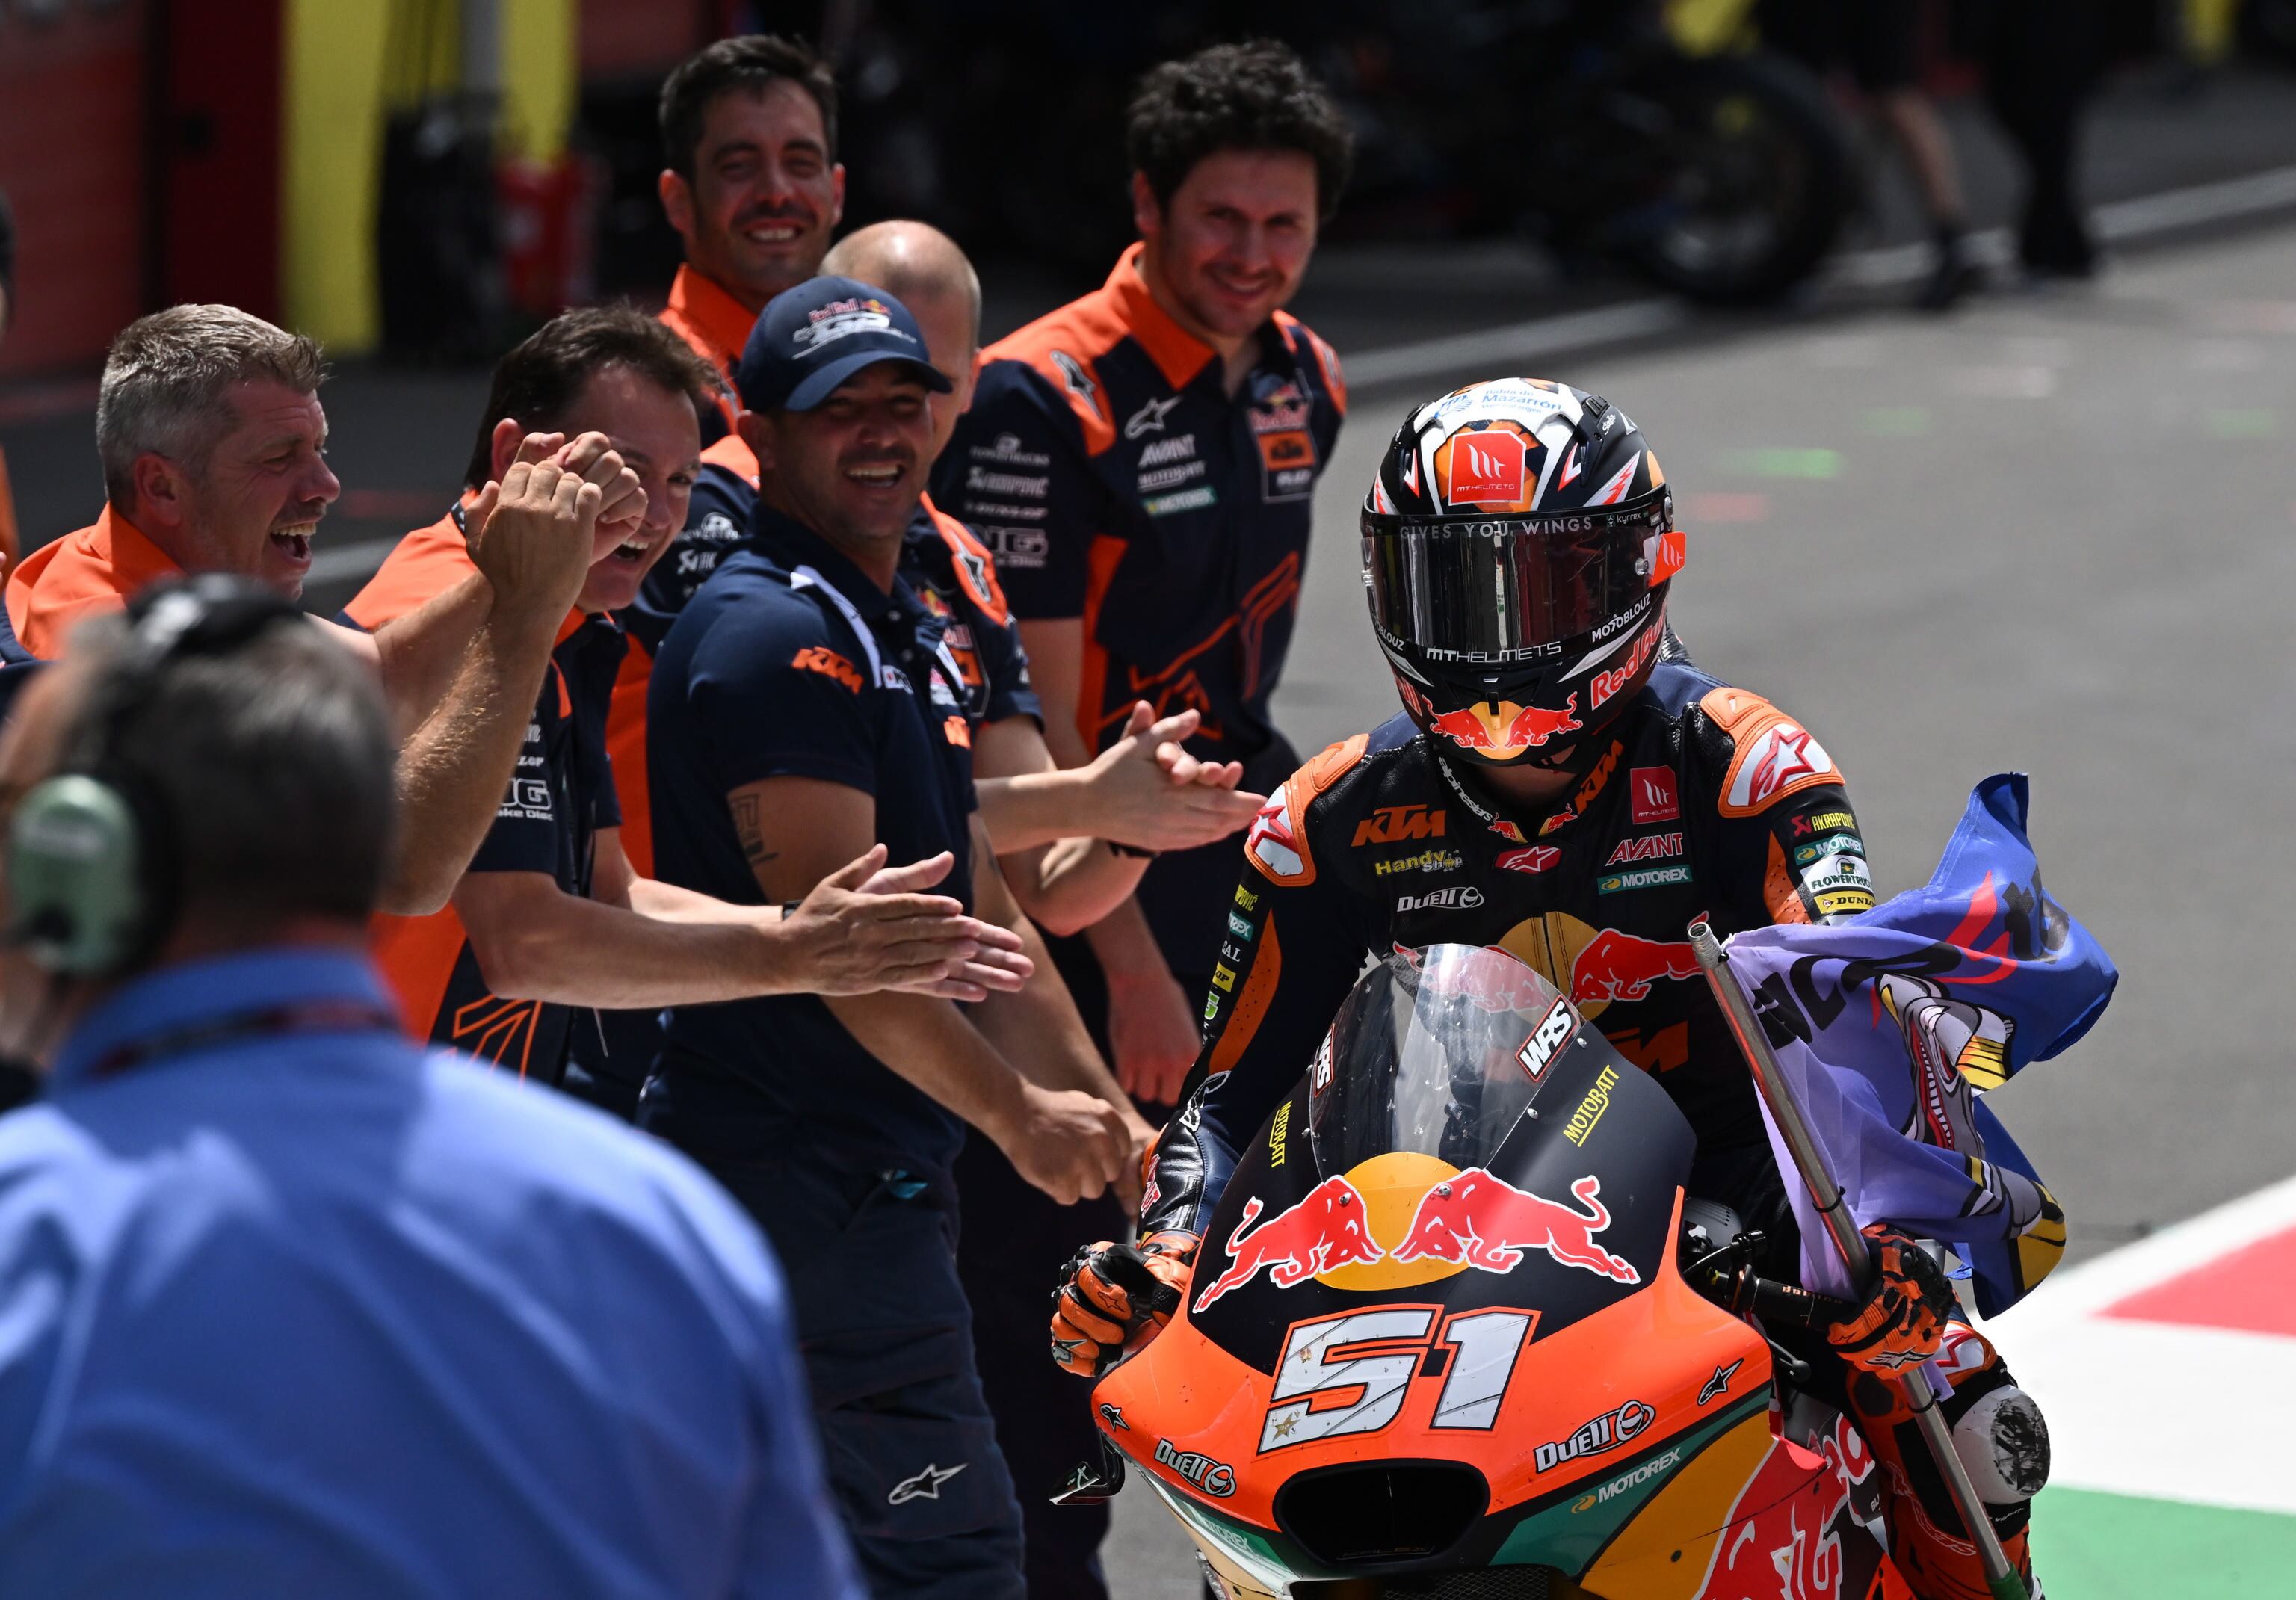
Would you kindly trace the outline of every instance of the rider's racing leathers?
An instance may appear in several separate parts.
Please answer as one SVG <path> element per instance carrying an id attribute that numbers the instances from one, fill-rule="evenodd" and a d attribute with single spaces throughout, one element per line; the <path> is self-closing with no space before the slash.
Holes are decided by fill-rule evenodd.
<path id="1" fill-rule="evenodd" d="M 1532 810 L 1501 801 L 1472 773 L 1444 760 L 1406 716 L 1332 747 L 1308 762 L 1271 800 L 1252 829 L 1204 1012 L 1207 1038 L 1179 1112 L 1158 1141 L 1147 1173 L 1141 1233 L 1203 1233 L 1239 1153 L 1302 1072 L 1367 956 L 1441 942 L 1505 947 L 1543 972 L 1624 1055 L 1656 1076 L 1699 1136 L 1692 1192 L 1728 1204 L 1771 1237 L 1764 1270 L 1790 1276 L 1797 1241 L 1744 1064 L 1685 935 L 1702 914 L 1719 938 L 1752 926 L 1853 915 L 1874 904 L 1863 843 L 1839 770 L 1811 733 L 1763 700 L 1677 661 L 1660 661 L 1628 712 L 1602 730 L 1594 765 L 1558 800 Z M 1985 1596 L 1982 1576 L 1933 1469 L 1888 1385 L 1823 1360 L 1820 1380 L 1848 1402 L 1889 1471 L 1888 1506 L 1900 1566 L 1923 1596 Z M 1981 1335 L 1956 1324 L 1946 1344 L 1956 1392 L 1945 1412 L 1988 1430 L 1973 1446 L 2000 1455 L 1999 1430 L 2026 1428 L 2046 1459 L 2038 1418 Z M 1993 1518 L 2022 1563 L 2024 1495 Z M 2038 1484 L 2030 1461 L 2008 1463 L 1999 1476 Z"/>

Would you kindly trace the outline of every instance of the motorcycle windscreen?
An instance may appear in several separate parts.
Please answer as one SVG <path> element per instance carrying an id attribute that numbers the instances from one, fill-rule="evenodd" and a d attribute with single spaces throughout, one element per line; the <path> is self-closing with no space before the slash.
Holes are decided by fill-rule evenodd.
<path id="1" fill-rule="evenodd" d="M 1545 978 L 1505 951 L 1439 945 L 1397 954 L 1366 971 L 1341 1008 L 1306 1078 L 1242 1154 L 1215 1210 L 1190 1290 L 1189 1319 L 1206 1337 L 1263 1373 L 1280 1361 L 1286 1329 L 1302 1320 L 1385 1304 L 1536 1308 L 1540 1338 L 1646 1288 L 1663 1266 L 1677 1188 L 1685 1182 L 1695 1141 L 1669 1097 L 1587 1024 Z"/>

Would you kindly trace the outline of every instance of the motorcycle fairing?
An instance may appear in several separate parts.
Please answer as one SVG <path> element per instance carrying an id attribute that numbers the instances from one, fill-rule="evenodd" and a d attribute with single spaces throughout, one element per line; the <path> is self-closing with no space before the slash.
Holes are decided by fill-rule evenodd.
<path id="1" fill-rule="evenodd" d="M 1267 1375 L 1275 1372 L 1285 1329 L 1302 1319 L 1339 1314 L 1384 1301 L 1423 1299 L 1423 1286 L 1440 1284 L 1439 1297 L 1449 1312 L 1531 1303 L 1542 1308 L 1536 1336 L 1544 1340 L 1647 1287 L 1669 1254 L 1675 1193 L 1694 1147 L 1693 1136 L 1667 1095 L 1592 1029 L 1583 1027 L 1546 1075 L 1530 1111 L 1481 1168 L 1462 1169 L 1436 1156 L 1391 1151 L 1342 1172 L 1323 1172 L 1311 1148 L 1309 1089 L 1304 1081 L 1275 1112 L 1238 1160 L 1206 1231 L 1187 1318 L 1226 1353 Z M 1403 1260 L 1412 1222 L 1435 1186 L 1475 1169 L 1526 1195 L 1557 1202 L 1576 1212 L 1608 1211 L 1608 1225 L 1591 1231 L 1594 1243 L 1633 1269 L 1634 1283 L 1567 1265 L 1544 1248 L 1529 1248 L 1509 1271 L 1489 1270 L 1425 1253 Z M 1300 1230 L 1303 1242 L 1343 1240 L 1325 1259 L 1274 1265 L 1203 1303 L 1205 1292 L 1235 1265 L 1289 1249 L 1266 1233 L 1335 1178 L 1349 1184 L 1369 1216 L 1341 1235 L 1322 1223 Z M 1600 1182 L 1593 1202 L 1578 1198 L 1572 1186 L 1593 1176 Z M 1377 1250 L 1377 1259 L 1365 1262 L 1360 1235 Z"/>

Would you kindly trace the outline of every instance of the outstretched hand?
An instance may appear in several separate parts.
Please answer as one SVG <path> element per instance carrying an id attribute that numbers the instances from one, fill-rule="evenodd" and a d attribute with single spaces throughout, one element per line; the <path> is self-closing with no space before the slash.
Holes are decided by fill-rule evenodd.
<path id="1" fill-rule="evenodd" d="M 1250 824 L 1266 797 L 1237 789 L 1243 772 L 1241 763 L 1205 762 L 1185 752 L 1182 743 L 1198 730 L 1201 718 L 1193 709 L 1160 719 L 1145 702 L 1135 704 L 1120 737 L 1084 769 L 1089 806 L 1076 825 L 1079 833 L 1150 851 L 1182 850 L 1213 842 Z"/>
<path id="2" fill-rule="evenodd" d="M 893 989 L 964 1001 L 981 1000 L 990 990 L 1017 991 L 1035 970 L 1013 931 L 970 916 L 955 897 L 923 892 L 944 879 L 955 863 L 949 851 L 900 868 L 885 868 L 886 849 L 881 843 L 824 879 L 783 919 L 798 956 L 801 988 L 808 992 L 843 996 Z"/>

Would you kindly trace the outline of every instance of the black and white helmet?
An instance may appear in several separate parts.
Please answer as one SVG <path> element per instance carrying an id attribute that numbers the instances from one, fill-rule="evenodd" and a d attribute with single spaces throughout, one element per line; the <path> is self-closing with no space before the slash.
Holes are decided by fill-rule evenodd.
<path id="1" fill-rule="evenodd" d="M 1617 717 L 1645 678 L 1659 652 L 1669 583 L 1685 558 L 1663 472 L 1631 418 L 1600 398 L 1549 380 L 1501 379 L 1473 384 L 1411 410 L 1382 457 L 1362 511 L 1365 581 L 1375 634 L 1411 718 L 1446 751 L 1484 762 L 1546 765 Z"/>

